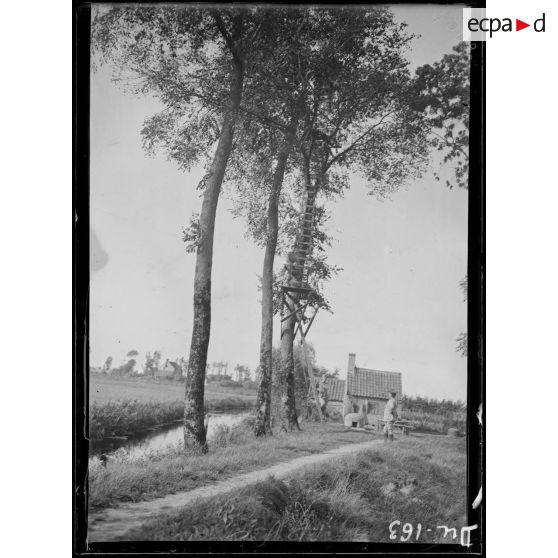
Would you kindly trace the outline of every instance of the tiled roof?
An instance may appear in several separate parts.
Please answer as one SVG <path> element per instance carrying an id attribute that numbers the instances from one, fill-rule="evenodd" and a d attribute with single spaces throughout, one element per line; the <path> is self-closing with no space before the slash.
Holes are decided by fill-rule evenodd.
<path id="1" fill-rule="evenodd" d="M 355 368 L 355 374 L 348 374 L 349 382 L 349 394 L 357 396 L 381 398 L 389 399 L 389 390 L 394 390 L 400 397 L 402 393 L 402 386 L 401 373 L 397 372 L 378 371 L 369 369 L 359 368 Z"/>
<path id="2" fill-rule="evenodd" d="M 355 374 L 348 374 L 349 383 L 348 388 L 349 395 L 364 397 L 389 399 L 389 390 L 394 390 L 397 394 L 398 400 L 402 394 L 402 377 L 400 372 L 394 372 L 380 371 L 355 367 Z M 328 398 L 332 401 L 343 401 L 345 390 L 345 380 L 334 380 L 330 379 L 325 383 L 328 390 Z"/>
<path id="3" fill-rule="evenodd" d="M 333 379 L 328 379 L 325 383 L 328 395 L 328 399 L 332 401 L 343 401 L 344 396 L 345 392 L 345 380 Z"/>

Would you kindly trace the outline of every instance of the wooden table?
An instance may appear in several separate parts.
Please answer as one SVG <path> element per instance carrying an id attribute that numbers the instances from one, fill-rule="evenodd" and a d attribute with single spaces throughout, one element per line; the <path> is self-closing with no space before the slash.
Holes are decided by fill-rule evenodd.
<path id="1" fill-rule="evenodd" d="M 393 427 L 399 429 L 404 435 L 408 435 L 410 431 L 414 429 L 413 425 L 409 420 L 399 419 L 394 422 Z M 385 423 L 390 422 L 384 419 L 378 418 L 376 420 L 376 428 L 379 432 L 383 427 Z"/>

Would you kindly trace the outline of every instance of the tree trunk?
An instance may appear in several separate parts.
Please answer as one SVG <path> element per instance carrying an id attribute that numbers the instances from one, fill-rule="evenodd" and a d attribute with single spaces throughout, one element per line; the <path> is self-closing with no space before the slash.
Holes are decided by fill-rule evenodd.
<path id="1" fill-rule="evenodd" d="M 194 284 L 193 311 L 193 325 L 185 395 L 184 428 L 184 438 L 185 448 L 207 450 L 206 433 L 204 422 L 204 391 L 207 355 L 210 333 L 211 311 L 211 279 L 213 246 L 216 210 L 222 183 L 232 146 L 234 130 L 242 93 L 243 81 L 243 68 L 241 63 L 234 59 L 231 75 L 230 96 L 229 105 L 224 117 L 221 133 L 213 160 L 207 177 L 200 217 L 200 235 L 197 248 Z"/>
<path id="2" fill-rule="evenodd" d="M 294 353 L 293 349 L 294 339 L 295 318 L 292 316 L 282 322 L 281 341 L 281 388 L 280 392 L 281 402 L 281 421 L 283 430 L 291 431 L 295 429 L 300 429 L 296 407 L 295 392 L 294 359 Z M 294 310 L 294 304 L 286 303 L 286 312 L 288 314 Z"/>
<path id="3" fill-rule="evenodd" d="M 269 196 L 267 220 L 267 236 L 262 275 L 262 315 L 260 357 L 260 381 L 257 400 L 255 430 L 255 436 L 263 436 L 271 432 L 270 420 L 271 404 L 272 369 L 273 319 L 273 269 L 278 237 L 278 214 L 279 198 L 288 158 L 292 149 L 295 138 L 295 132 L 291 130 L 285 138 L 277 157 L 277 161 Z"/>
<path id="4" fill-rule="evenodd" d="M 296 323 L 296 317 L 292 316 L 282 323 L 281 338 L 282 378 L 284 386 L 281 392 L 281 405 L 282 409 L 281 416 L 283 429 L 290 431 L 296 428 L 300 430 L 297 418 L 295 395 L 294 356 L 293 350 L 294 338 L 294 331 Z M 304 176 L 305 186 L 308 194 L 312 188 L 309 163 L 306 161 Z M 286 314 L 292 312 L 296 306 L 299 298 L 297 295 L 293 295 L 294 303 L 288 302 L 286 305 Z M 295 251 L 298 247 L 298 240 L 294 247 Z M 302 277 L 294 277 L 295 280 L 300 280 Z M 320 184 L 316 183 L 316 192 Z M 289 280 L 293 277 L 289 274 Z"/>

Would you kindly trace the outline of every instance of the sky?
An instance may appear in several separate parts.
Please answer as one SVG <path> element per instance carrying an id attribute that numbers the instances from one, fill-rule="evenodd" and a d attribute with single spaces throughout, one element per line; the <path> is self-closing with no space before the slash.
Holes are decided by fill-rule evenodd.
<path id="1" fill-rule="evenodd" d="M 466 329 L 466 303 L 459 285 L 467 268 L 467 191 L 446 188 L 443 181 L 449 170 L 434 162 L 431 169 L 439 171 L 443 179 L 435 182 L 432 170 L 382 202 L 368 195 L 364 181 L 355 174 L 344 197 L 328 204 L 334 241 L 328 253 L 329 261 L 344 270 L 324 287 L 334 313 L 319 313 L 307 339 L 315 346 L 318 363 L 345 376 L 349 352 L 356 353 L 356 366 L 401 372 L 405 394 L 466 400 L 466 359 L 456 352 L 456 337 Z M 203 174 L 201 168 L 185 174 L 161 154 L 150 159 L 142 148 L 140 130 L 145 119 L 162 108 L 156 99 L 126 95 L 110 80 L 110 70 L 105 66 L 91 76 L 90 218 L 91 222 L 90 363 L 99 367 L 109 355 L 119 365 L 129 350 L 148 351 L 161 350 L 164 358 L 188 357 L 192 325 L 192 304 L 195 255 L 186 253 L 182 239 L 182 228 L 201 207 L 201 195 L 195 188 Z M 259 279 L 264 253 L 246 238 L 243 221 L 231 217 L 231 202 L 221 195 L 217 212 L 212 283 L 212 324 L 208 362 L 227 361 L 232 369 L 236 363 L 255 369 L 259 361 L 260 311 Z M 462 7 L 458 6 L 394 6 L 396 18 L 409 24 L 409 32 L 417 34 L 408 53 L 411 68 L 438 60 L 460 40 Z M 275 339 L 278 344 L 279 318 L 275 321 Z M 284 263 L 278 258 L 277 269 Z"/>

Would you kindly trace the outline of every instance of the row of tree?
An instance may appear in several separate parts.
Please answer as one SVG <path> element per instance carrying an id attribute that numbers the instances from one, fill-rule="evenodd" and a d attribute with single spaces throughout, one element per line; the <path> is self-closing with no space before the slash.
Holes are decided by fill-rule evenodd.
<path id="1" fill-rule="evenodd" d="M 435 65 L 422 67 L 412 77 L 405 54 L 413 37 L 386 7 L 346 8 L 238 7 L 234 8 L 120 6 L 98 8 L 92 23 L 92 41 L 97 63 L 111 63 L 116 81 L 131 93 L 154 95 L 165 108 L 146 120 L 141 134 L 148 153 L 160 149 L 185 172 L 202 163 L 207 171 L 198 188 L 204 193 L 201 210 L 182 231 L 187 250 L 196 253 L 193 318 L 185 396 L 185 446 L 206 449 L 204 418 L 204 389 L 211 322 L 211 277 L 216 210 L 223 184 L 227 184 L 238 214 L 244 218 L 249 235 L 265 249 L 261 282 L 262 308 L 256 436 L 270 433 L 272 382 L 276 383 L 279 420 L 284 429 L 298 428 L 295 399 L 294 316 L 282 322 L 280 360 L 273 363 L 273 318 L 280 305 L 277 287 L 296 278 L 288 265 L 279 276 L 274 274 L 275 256 L 280 253 L 289 261 L 301 246 L 300 221 L 307 202 L 313 205 L 313 249 L 306 262 L 319 306 L 330 308 L 321 293 L 322 283 L 339 270 L 327 262 L 325 251 L 330 241 L 323 228 L 328 216 L 319 202 L 344 194 L 353 172 L 365 177 L 371 194 L 384 199 L 409 179 L 420 176 L 426 167 L 432 147 L 444 151 L 445 163 L 456 161 L 455 182 L 465 186 L 468 127 L 468 56 L 464 45 Z"/>
<path id="2" fill-rule="evenodd" d="M 173 360 L 167 359 L 161 368 L 161 359 L 162 355 L 161 351 L 155 350 L 156 351 L 146 353 L 142 373 L 148 376 L 153 376 L 166 367 L 172 368 L 174 376 L 181 376 L 186 373 L 188 366 L 188 361 L 183 357 L 178 357 Z M 135 349 L 128 352 L 124 363 L 116 369 L 112 368 L 113 360 L 112 356 L 107 357 L 101 369 L 102 373 L 109 373 L 115 370 L 122 375 L 130 374 L 136 371 L 137 359 L 139 352 Z M 218 361 L 220 362 L 207 363 L 206 370 L 206 378 L 210 381 L 216 381 L 233 380 L 233 376 L 227 374 L 228 366 L 228 362 Z M 251 380 L 251 370 L 245 365 L 237 364 L 234 368 L 235 381 L 240 384 Z"/>

